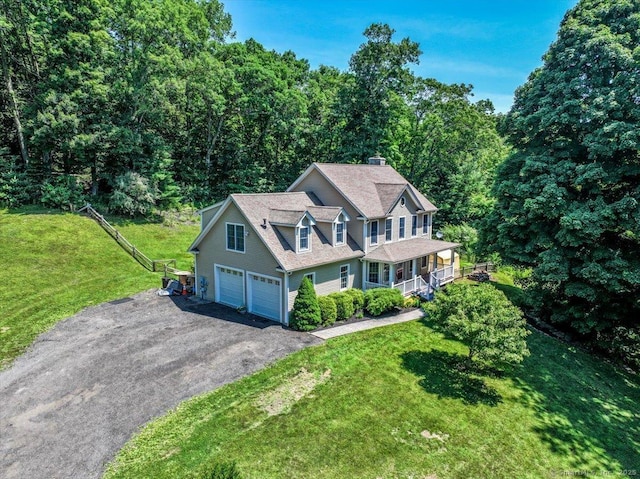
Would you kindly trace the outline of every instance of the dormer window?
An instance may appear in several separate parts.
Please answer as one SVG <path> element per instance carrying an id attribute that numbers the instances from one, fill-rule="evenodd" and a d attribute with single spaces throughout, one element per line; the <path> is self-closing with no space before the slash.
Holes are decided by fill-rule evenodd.
<path id="1" fill-rule="evenodd" d="M 344 213 L 340 213 L 335 219 L 333 223 L 334 243 L 333 241 L 334 246 L 346 244 L 346 230 L 347 226 L 346 224 L 347 218 Z"/>
<path id="2" fill-rule="evenodd" d="M 310 237 L 310 229 L 308 225 L 304 226 L 300 226 L 298 229 L 298 251 L 307 251 L 310 249 L 310 245 L 309 241 Z"/>
<path id="3" fill-rule="evenodd" d="M 345 224 L 344 222 L 340 222 L 336 224 L 336 245 L 344 244 L 344 230 Z"/>

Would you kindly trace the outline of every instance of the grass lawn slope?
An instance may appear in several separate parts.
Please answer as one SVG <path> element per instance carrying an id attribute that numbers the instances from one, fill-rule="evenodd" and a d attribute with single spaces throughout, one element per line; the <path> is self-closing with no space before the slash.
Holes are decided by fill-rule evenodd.
<path id="1" fill-rule="evenodd" d="M 59 320 L 69 316 L 88 306 L 122 297 L 154 287 L 160 287 L 160 274 L 148 272 L 122 250 L 95 221 L 76 214 L 60 214 L 29 210 L 0 211 L 0 257 L 3 268 L 3 284 L 0 290 L 0 368 L 5 367 L 43 332 Z M 155 259 L 178 257 L 179 267 L 190 268 L 191 258 L 186 249 L 198 232 L 197 226 L 183 226 L 167 227 L 160 224 L 136 224 L 129 221 L 115 226 L 141 250 Z"/>
<path id="2" fill-rule="evenodd" d="M 609 477 L 625 477 L 624 471 L 640 473 L 640 390 L 636 379 L 538 332 L 528 337 L 531 355 L 517 373 L 503 377 L 464 371 L 459 367 L 467 348 L 433 331 L 425 321 L 415 321 L 334 339 L 323 345 L 303 350 L 252 376 L 184 403 L 166 416 L 148 425 L 122 450 L 107 471 L 106 478 L 171 478 L 196 477 L 202 464 L 235 461 L 243 478 L 386 478 L 540 478 L 563 474 L 605 474 Z"/>

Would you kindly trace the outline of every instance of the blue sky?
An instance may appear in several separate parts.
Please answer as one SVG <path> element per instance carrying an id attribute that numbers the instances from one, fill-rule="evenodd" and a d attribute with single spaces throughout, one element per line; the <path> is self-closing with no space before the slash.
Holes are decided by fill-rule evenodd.
<path id="1" fill-rule="evenodd" d="M 376 22 L 388 23 L 396 32 L 394 39 L 398 41 L 406 36 L 419 43 L 423 53 L 419 65 L 411 66 L 415 73 L 424 77 L 431 77 L 446 83 L 469 83 L 474 85 L 474 99 L 490 98 L 498 111 L 506 112 L 511 106 L 515 89 L 525 82 L 530 72 L 542 63 L 541 58 L 555 38 L 565 12 L 577 4 L 577 0 L 448 0 L 397 1 L 359 0 L 325 1 L 297 0 L 222 0 L 226 11 L 231 14 L 237 41 L 254 38 L 267 48 L 282 52 L 292 50 L 298 57 L 308 59 L 313 69 L 324 63 L 346 71 L 350 57 L 365 40 L 362 33 L 369 24 Z"/>

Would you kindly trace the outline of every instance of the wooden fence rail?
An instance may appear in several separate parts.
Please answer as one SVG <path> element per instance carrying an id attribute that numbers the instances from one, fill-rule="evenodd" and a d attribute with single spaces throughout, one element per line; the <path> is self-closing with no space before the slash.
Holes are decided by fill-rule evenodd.
<path id="1" fill-rule="evenodd" d="M 106 232 L 129 254 L 146 269 L 153 272 L 162 271 L 175 274 L 179 271 L 176 267 L 176 259 L 157 260 L 153 260 L 139 250 L 131 243 L 98 212 L 89 204 L 78 210 L 78 213 L 85 211 L 87 215 L 97 221 Z M 168 265 L 173 265 L 172 267 Z"/>
<path id="2" fill-rule="evenodd" d="M 492 272 L 496 270 L 494 264 L 490 262 L 486 262 L 482 263 L 477 263 L 471 266 L 465 266 L 459 269 L 455 270 L 454 275 L 456 279 L 465 277 L 472 273 L 477 271 L 481 271 Z"/>

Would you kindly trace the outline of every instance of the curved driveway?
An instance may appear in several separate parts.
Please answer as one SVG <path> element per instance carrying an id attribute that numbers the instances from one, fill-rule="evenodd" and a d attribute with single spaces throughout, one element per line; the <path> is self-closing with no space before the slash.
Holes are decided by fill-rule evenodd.
<path id="1" fill-rule="evenodd" d="M 173 408 L 181 401 L 238 379 L 291 352 L 322 341 L 307 334 L 284 330 L 279 324 L 239 315 L 232 310 L 213 304 L 199 304 L 181 297 L 159 297 L 152 290 L 132 297 L 90 308 L 57 324 L 52 330 L 40 336 L 34 345 L 8 369 L 0 372 L 0 478 L 98 478 L 115 454 L 141 425 Z"/>

